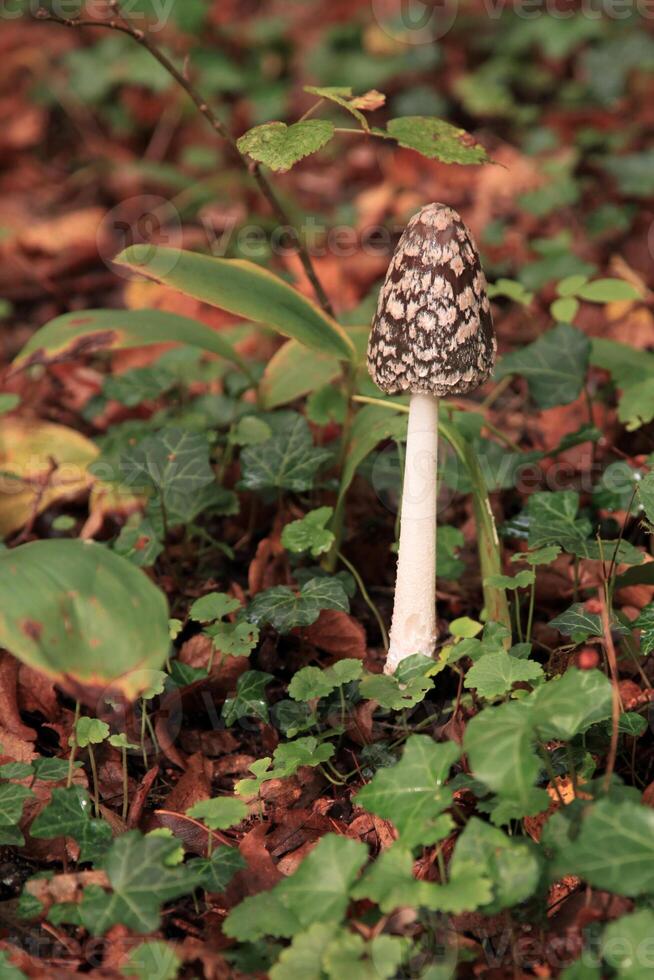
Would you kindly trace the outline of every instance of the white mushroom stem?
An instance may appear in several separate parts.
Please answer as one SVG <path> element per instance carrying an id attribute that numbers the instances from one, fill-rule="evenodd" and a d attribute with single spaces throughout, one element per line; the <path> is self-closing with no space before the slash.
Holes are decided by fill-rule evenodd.
<path id="1" fill-rule="evenodd" d="M 433 656 L 437 636 L 436 623 L 436 557 L 438 397 L 423 393 L 413 393 L 410 402 L 401 513 L 401 522 L 393 616 L 389 639 L 389 650 L 385 668 L 386 673 L 393 673 L 402 660 L 414 654 Z"/>

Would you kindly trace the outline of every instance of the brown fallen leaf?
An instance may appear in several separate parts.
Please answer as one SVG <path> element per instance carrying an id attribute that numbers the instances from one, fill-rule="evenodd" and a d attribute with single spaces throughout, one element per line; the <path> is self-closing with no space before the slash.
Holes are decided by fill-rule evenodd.
<path id="1" fill-rule="evenodd" d="M 187 768 L 165 799 L 163 808 L 167 810 L 184 812 L 198 802 L 211 798 L 211 762 L 200 753 L 196 753 L 187 759 Z"/>
<path id="2" fill-rule="evenodd" d="M 17 702 L 18 688 L 19 663 L 12 655 L 5 651 L 0 651 L 0 715 L 7 730 L 19 738 L 26 741 L 32 741 L 36 739 L 36 734 L 35 730 L 23 724 L 20 715 Z"/>
<path id="3" fill-rule="evenodd" d="M 313 625 L 306 627 L 303 631 L 304 637 L 315 646 L 339 659 L 351 658 L 364 659 L 366 654 L 366 635 L 363 626 L 349 614 L 338 610 L 322 610 L 318 619 Z"/>
<path id="4" fill-rule="evenodd" d="M 43 912 L 47 912 L 52 905 L 64 902 L 77 903 L 81 900 L 83 890 L 90 885 L 95 885 L 105 888 L 111 887 L 105 871 L 95 870 L 61 874 L 46 878 L 31 878 L 26 882 L 25 891 L 44 905 Z"/>

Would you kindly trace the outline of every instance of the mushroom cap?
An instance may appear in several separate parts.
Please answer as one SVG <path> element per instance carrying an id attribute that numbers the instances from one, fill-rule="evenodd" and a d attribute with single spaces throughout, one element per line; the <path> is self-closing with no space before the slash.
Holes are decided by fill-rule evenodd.
<path id="1" fill-rule="evenodd" d="M 433 203 L 421 209 L 407 224 L 389 266 L 380 294 L 368 345 L 368 366 L 371 377 L 380 388 L 389 394 L 408 391 L 444 396 L 469 392 L 484 383 L 494 368 L 497 346 L 483 272 L 477 248 L 468 229 L 456 211 L 442 203 Z"/>

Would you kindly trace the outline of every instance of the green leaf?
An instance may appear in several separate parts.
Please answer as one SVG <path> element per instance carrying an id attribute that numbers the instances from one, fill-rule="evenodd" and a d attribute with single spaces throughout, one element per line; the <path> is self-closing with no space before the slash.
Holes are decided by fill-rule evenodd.
<path id="1" fill-rule="evenodd" d="M 572 402 L 578 397 L 582 390 L 588 367 L 591 343 L 584 333 L 568 324 L 563 323 L 548 331 L 527 347 L 504 356 L 499 363 L 495 373 L 496 381 L 511 374 L 519 374 L 527 378 L 530 394 L 539 407 L 547 408 Z"/>
<path id="2" fill-rule="evenodd" d="M 549 681 L 534 692 L 526 703 L 530 706 L 531 722 L 540 740 L 569 740 L 587 731 L 590 726 L 611 716 L 612 695 L 610 680 L 598 670 L 578 670 L 570 667 L 563 676 Z"/>
<path id="3" fill-rule="evenodd" d="M 245 448 L 241 454 L 241 488 L 248 490 L 287 490 L 295 492 L 304 492 L 312 489 L 317 472 L 333 456 L 329 450 L 314 447 L 310 430 L 304 417 L 294 413 L 284 423 L 280 430 L 270 439 L 258 445 Z"/>
<path id="4" fill-rule="evenodd" d="M 270 971 L 270 980 L 297 980 L 301 977 L 305 980 L 322 980 L 325 975 L 323 971 L 323 958 L 336 932 L 335 924 L 324 924 L 317 921 L 307 929 L 297 933 L 290 945 L 282 951 L 279 958 Z"/>
<path id="5" fill-rule="evenodd" d="M 37 541 L 0 553 L 0 590 L 3 596 L 3 616 L 0 620 L 0 644 L 30 666 L 56 679 L 71 678 L 77 683 L 117 689 L 133 698 L 147 685 L 149 672 L 164 664 L 169 648 L 167 603 L 163 593 L 151 583 L 147 576 L 127 561 L 97 543 L 61 539 Z"/>
<path id="6" fill-rule="evenodd" d="M 406 438 L 408 415 L 391 411 L 387 408 L 376 405 L 367 405 L 357 413 L 351 429 L 347 455 L 340 479 L 338 506 L 341 506 L 358 467 L 377 446 L 380 442 L 390 439 L 402 440 Z"/>
<path id="7" fill-rule="evenodd" d="M 380 853 L 377 859 L 366 871 L 360 882 L 356 884 L 351 895 L 356 899 L 367 898 L 379 905 L 382 912 L 389 913 L 400 907 L 415 907 L 456 914 L 472 910 L 492 900 L 492 884 L 484 875 L 483 869 L 465 866 L 460 861 L 456 875 L 452 875 L 447 883 L 441 885 L 414 878 L 412 873 L 413 861 L 411 850 L 400 841 Z"/>
<path id="8" fill-rule="evenodd" d="M 333 514 L 333 507 L 325 506 L 308 512 L 302 519 L 291 522 L 284 527 L 281 540 L 284 547 L 295 554 L 309 551 L 312 557 L 316 558 L 329 551 L 335 539 L 333 532 L 325 528 Z"/>
<path id="9" fill-rule="evenodd" d="M 575 603 L 564 612 L 550 622 L 550 626 L 556 629 L 564 635 L 569 637 L 576 643 L 583 642 L 592 636 L 603 636 L 603 630 L 599 614 L 587 612 L 583 604 Z"/>
<path id="10" fill-rule="evenodd" d="M 508 702 L 497 707 L 485 709 L 469 721 L 464 737 L 464 745 L 473 775 L 509 804 L 503 813 L 521 817 L 545 810 L 549 803 L 549 797 L 544 790 L 533 788 L 541 767 L 541 763 L 533 748 L 533 735 L 529 709 L 521 702 Z"/>
<path id="11" fill-rule="evenodd" d="M 316 622 L 322 609 L 335 609 L 345 612 L 349 611 L 349 601 L 341 581 L 335 577 L 316 577 L 306 582 L 298 593 L 286 586 L 277 586 L 258 593 L 251 603 L 247 611 L 248 619 L 258 625 L 268 623 L 280 633 L 286 633 L 295 627 L 308 626 Z"/>
<path id="12" fill-rule="evenodd" d="M 585 284 L 579 288 L 576 294 L 579 298 L 590 302 L 601 303 L 607 303 L 615 301 L 641 300 L 641 293 L 630 283 L 624 280 L 615 278 L 603 278 Z"/>
<path id="13" fill-rule="evenodd" d="M 644 510 L 648 520 L 654 525 L 654 469 L 644 476 L 638 487 L 638 498 Z"/>
<path id="14" fill-rule="evenodd" d="M 524 562 L 532 566 L 549 565 L 557 558 L 562 549 L 557 545 L 550 545 L 531 552 L 520 552 L 512 556 L 511 562 Z"/>
<path id="15" fill-rule="evenodd" d="M 641 648 L 641 654 L 646 655 L 654 651 L 654 603 L 650 603 L 649 605 L 643 608 L 638 617 L 632 624 L 633 627 L 641 630 L 641 636 L 640 640 Z"/>
<path id="16" fill-rule="evenodd" d="M 354 345 L 343 328 L 314 304 L 273 274 L 249 261 L 216 258 L 181 250 L 141 245 L 135 245 L 122 252 L 114 261 L 134 269 L 200 300 L 256 322 L 266 324 L 285 336 L 294 338 L 310 349 L 348 361 L 356 358 Z"/>
<path id="17" fill-rule="evenodd" d="M 471 817 L 457 840 L 449 870 L 451 879 L 455 880 L 460 872 L 471 866 L 478 868 L 481 874 L 493 883 L 493 901 L 484 906 L 484 913 L 490 915 L 519 904 L 531 896 L 538 886 L 541 872 L 541 861 L 538 850 L 528 841 L 523 838 L 510 838 L 500 830 L 475 817 Z"/>
<path id="18" fill-rule="evenodd" d="M 504 650 L 483 655 L 468 671 L 464 683 L 465 687 L 469 689 L 474 688 L 480 697 L 487 698 L 494 698 L 505 694 L 511 690 L 515 682 L 522 681 L 530 682 L 540 680 L 543 676 L 543 671 L 539 664 L 529 660 L 518 659 L 510 655 Z"/>
<path id="19" fill-rule="evenodd" d="M 101 310 L 73 311 L 52 320 L 35 332 L 14 360 L 15 366 L 25 367 L 31 364 L 44 364 L 89 353 L 97 350 L 122 349 L 172 342 L 196 347 L 213 353 L 247 370 L 242 359 L 218 331 L 196 320 L 159 310 Z"/>
<path id="20" fill-rule="evenodd" d="M 234 445 L 243 446 L 257 445 L 263 443 L 272 436 L 272 431 L 269 425 L 263 420 L 251 415 L 240 418 L 229 434 L 229 442 Z"/>
<path id="21" fill-rule="evenodd" d="M 106 740 L 110 734 L 110 730 L 108 725 L 98 719 L 83 716 L 78 719 L 75 731 L 75 741 L 80 748 L 85 748 L 90 745 L 99 744 Z"/>
<path id="22" fill-rule="evenodd" d="M 467 617 L 462 617 L 451 622 L 449 627 L 451 635 L 458 638 L 475 638 L 483 629 L 482 624 Z"/>
<path id="23" fill-rule="evenodd" d="M 332 667 L 322 669 L 311 666 L 306 667 L 296 672 L 292 679 L 288 689 L 289 696 L 297 701 L 306 701 L 327 696 L 338 687 L 357 679 L 361 676 L 363 669 L 362 661 L 355 659 L 345 659 L 335 663 Z"/>
<path id="24" fill-rule="evenodd" d="M 9 954 L 4 950 L 0 950 L 0 977 L 4 980 L 28 980 L 27 975 L 21 970 L 13 964 L 9 958 Z"/>
<path id="25" fill-rule="evenodd" d="M 326 386 L 331 393 L 337 391 L 329 384 L 342 374 L 342 366 L 337 358 L 332 355 L 315 353 L 308 358 L 306 345 L 291 339 L 274 353 L 266 365 L 259 386 L 259 392 L 262 406 L 268 410 L 292 403 L 301 397 Z"/>
<path id="26" fill-rule="evenodd" d="M 168 516 L 181 522 L 192 519 L 196 512 L 194 497 L 206 486 L 215 482 L 215 476 L 209 464 L 209 444 L 204 434 L 171 427 L 141 441 L 132 449 L 122 454 L 120 460 L 121 482 L 137 491 L 152 490 L 159 496 Z"/>
<path id="27" fill-rule="evenodd" d="M 326 426 L 332 421 L 342 425 L 347 416 L 348 408 L 348 402 L 344 392 L 330 383 L 311 392 L 306 403 L 306 416 L 308 420 L 319 426 Z"/>
<path id="28" fill-rule="evenodd" d="M 185 812 L 188 816 L 199 819 L 209 828 L 213 830 L 219 829 L 224 830 L 236 825 L 244 820 L 248 812 L 247 807 L 243 801 L 234 797 L 224 796 L 200 801 Z"/>
<path id="29" fill-rule="evenodd" d="M 221 656 L 248 656 L 257 644 L 259 637 L 259 631 L 257 627 L 246 621 L 232 623 L 219 621 L 209 626 L 203 632 L 212 639 L 214 649 L 220 652 Z"/>
<path id="30" fill-rule="evenodd" d="M 153 940 L 139 945 L 129 955 L 126 962 L 121 968 L 121 972 L 128 977 L 136 977 L 140 980 L 176 980 L 182 965 L 182 961 L 177 955 L 173 947 L 162 941 Z"/>
<path id="31" fill-rule="evenodd" d="M 13 844 L 20 846 L 25 843 L 22 833 L 17 827 L 22 817 L 24 802 L 35 795 L 29 788 L 18 784 L 8 783 L 0 786 L 0 835 L 4 844 Z"/>
<path id="32" fill-rule="evenodd" d="M 334 746 L 326 742 L 321 743 L 314 736 L 306 736 L 287 743 L 280 743 L 274 753 L 272 759 L 268 757 L 258 760 L 249 767 L 256 779 L 238 781 L 235 792 L 246 798 L 250 798 L 258 793 L 262 784 L 271 779 L 283 779 L 295 774 L 301 766 L 315 767 L 330 758 L 334 753 Z"/>
<path id="33" fill-rule="evenodd" d="M 385 102 L 385 95 L 375 90 L 366 93 L 362 96 L 353 96 L 352 87 L 328 86 L 317 87 L 313 86 L 304 86 L 304 91 L 322 99 L 326 99 L 340 106 L 353 115 L 360 124 L 365 132 L 370 132 L 370 127 L 366 118 L 360 108 L 375 109 L 381 107 Z"/>
<path id="34" fill-rule="evenodd" d="M 568 551 L 572 551 L 586 540 L 591 530 L 591 525 L 587 520 L 578 518 L 579 496 L 575 491 L 559 491 L 555 492 L 536 492 L 529 497 L 527 511 L 529 522 L 529 547 L 533 549 L 551 545 L 555 542 Z"/>
<path id="35" fill-rule="evenodd" d="M 23 779 L 28 778 L 34 775 L 34 767 L 31 763 L 23 762 L 11 762 L 0 765 L 0 779 L 10 780 L 13 779 Z"/>
<path id="36" fill-rule="evenodd" d="M 396 976 L 398 968 L 402 962 L 407 945 L 406 940 L 401 937 L 388 935 L 380 935 L 367 942 L 357 933 L 342 929 L 332 939 L 323 954 L 323 964 L 328 977 L 332 980 L 341 980 L 346 976 L 351 980 L 389 980 Z"/>
<path id="37" fill-rule="evenodd" d="M 438 578 L 448 581 L 458 581 L 465 570 L 465 563 L 458 557 L 457 552 L 466 545 L 463 533 L 458 528 L 448 525 L 439 525 L 436 544 L 437 548 L 436 566 Z"/>
<path id="38" fill-rule="evenodd" d="M 589 282 L 587 275 L 574 274 L 566 277 L 559 282 L 556 287 L 556 291 L 559 296 L 565 298 L 579 295 L 579 290 Z"/>
<path id="39" fill-rule="evenodd" d="M 360 790 L 356 797 L 356 804 L 371 812 L 394 822 L 404 846 L 411 848 L 419 844 L 428 845 L 440 840 L 448 831 L 451 825 L 449 817 L 443 818 L 442 814 L 451 801 L 452 794 L 444 784 L 452 765 L 460 756 L 461 749 L 453 742 L 435 743 L 430 736 L 412 735 L 406 742 L 402 758 L 394 767 L 379 770 L 370 782 Z"/>
<path id="40" fill-rule="evenodd" d="M 102 935 L 114 925 L 121 924 L 138 933 L 151 933 L 159 927 L 161 905 L 190 892 L 199 884 L 199 875 L 192 865 L 170 865 L 170 859 L 179 849 L 179 841 L 172 836 L 142 835 L 137 831 L 127 831 L 114 841 L 101 864 L 108 877 L 112 891 L 93 885 L 85 888 L 79 910 L 83 925 L 94 935 Z"/>
<path id="41" fill-rule="evenodd" d="M 563 323 L 571 324 L 574 319 L 579 309 L 579 304 L 578 300 L 572 297 L 559 298 L 550 305 L 550 312 L 554 320 Z"/>
<path id="42" fill-rule="evenodd" d="M 265 694 L 265 688 L 274 678 L 269 674 L 255 670 L 247 670 L 238 678 L 236 688 L 236 696 L 225 700 L 222 711 L 222 716 L 227 726 L 231 725 L 242 717 L 254 717 L 266 722 L 269 720 L 268 705 Z"/>
<path id="43" fill-rule="evenodd" d="M 209 858 L 196 860 L 192 865 L 199 878 L 199 884 L 210 892 L 221 893 L 225 890 L 235 874 L 247 866 L 245 860 L 236 848 L 222 845 L 215 848 Z"/>
<path id="44" fill-rule="evenodd" d="M 247 898 L 229 914 L 223 925 L 224 933 L 233 938 L 252 941 L 267 935 L 290 936 L 318 922 L 324 924 L 341 922 L 347 908 L 350 889 L 360 869 L 366 860 L 367 850 L 364 844 L 336 834 L 327 834 L 321 838 L 316 846 L 304 860 L 294 874 L 278 883 L 271 891 Z"/>
<path id="45" fill-rule="evenodd" d="M 195 621 L 203 623 L 208 623 L 214 620 L 221 619 L 225 616 L 241 608 L 239 600 L 225 593 L 212 592 L 194 601 L 189 611 L 189 618 Z"/>
<path id="46" fill-rule="evenodd" d="M 586 807 L 580 827 L 569 828 L 574 831 L 574 836 L 561 834 L 562 818 L 554 821 L 544 837 L 544 842 L 554 847 L 554 857 L 551 867 L 551 876 L 578 875 L 593 887 L 632 897 L 652 893 L 654 889 L 654 811 L 650 808 L 630 801 L 615 802 L 610 799 L 603 799 Z"/>
<path id="47" fill-rule="evenodd" d="M 105 820 L 91 818 L 91 803 L 87 790 L 75 784 L 68 788 L 53 788 L 50 802 L 37 816 L 30 826 L 30 835 L 35 838 L 50 839 L 61 837 L 71 838 L 80 845 L 80 861 L 97 861 L 106 851 L 112 840 L 111 828 Z"/>
<path id="48" fill-rule="evenodd" d="M 485 584 L 498 588 L 514 590 L 528 587 L 534 583 L 535 579 L 535 573 L 530 570 L 524 570 L 519 572 L 515 576 L 497 575 L 491 576 L 485 579 Z"/>
<path id="49" fill-rule="evenodd" d="M 416 150 L 430 159 L 437 159 L 445 163 L 476 164 L 488 162 L 489 158 L 484 147 L 474 141 L 466 131 L 437 118 L 421 116 L 405 116 L 389 120 L 387 129 L 390 136 L 397 140 L 400 146 Z"/>
<path id="50" fill-rule="evenodd" d="M 654 913 L 649 909 L 642 909 L 622 917 L 606 926 L 603 932 L 600 949 L 601 955 L 606 964 L 614 970 L 617 980 L 649 980 L 652 965 L 651 956 L 652 935 L 654 935 Z"/>
<path id="51" fill-rule="evenodd" d="M 290 170 L 295 163 L 320 149 L 330 141 L 334 135 L 334 125 L 327 120 L 307 119 L 288 126 L 284 123 L 276 121 L 256 126 L 238 139 L 237 144 L 241 152 L 246 153 L 255 160 L 266 165 L 274 171 L 283 172 Z"/>

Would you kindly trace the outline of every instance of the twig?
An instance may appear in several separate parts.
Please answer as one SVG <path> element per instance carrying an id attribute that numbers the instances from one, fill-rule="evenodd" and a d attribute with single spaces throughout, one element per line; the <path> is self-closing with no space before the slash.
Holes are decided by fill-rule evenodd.
<path id="1" fill-rule="evenodd" d="M 609 609 L 607 597 L 607 584 L 603 583 L 598 592 L 601 608 L 601 618 L 605 647 L 611 675 L 612 689 L 612 725 L 611 738 L 603 785 L 604 792 L 608 793 L 616 761 L 619 731 L 619 720 L 621 712 L 621 702 L 618 681 L 618 673 L 616 653 L 610 626 Z"/>
<path id="2" fill-rule="evenodd" d="M 242 168 L 254 178 L 262 195 L 268 203 L 277 219 L 282 225 L 291 226 L 291 221 L 268 181 L 261 171 L 258 163 L 251 162 L 240 152 L 236 141 L 199 92 L 186 76 L 151 39 L 145 32 L 132 26 L 122 13 L 118 0 L 114 0 L 111 5 L 117 17 L 106 20 L 100 20 L 64 17 L 39 7 L 34 16 L 42 22 L 52 22 L 68 28 L 102 28 L 122 33 L 132 38 L 150 53 L 186 93 L 217 135 L 226 141 Z M 298 256 L 322 308 L 333 318 L 334 311 L 314 268 L 308 251 L 297 235 Z"/>

